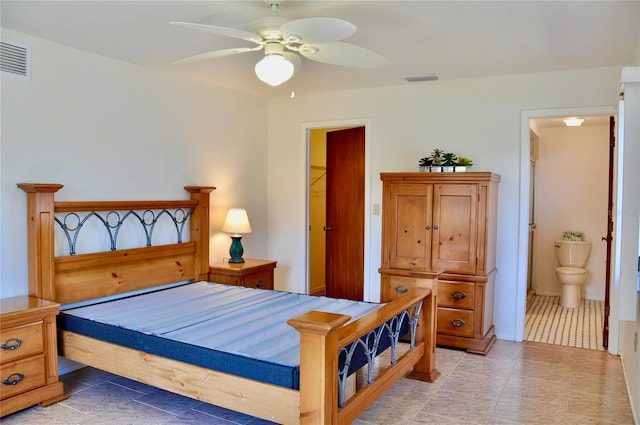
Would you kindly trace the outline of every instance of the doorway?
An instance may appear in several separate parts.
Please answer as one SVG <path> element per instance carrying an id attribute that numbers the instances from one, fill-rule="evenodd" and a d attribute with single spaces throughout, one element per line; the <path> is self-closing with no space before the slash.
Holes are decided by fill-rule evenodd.
<path id="1" fill-rule="evenodd" d="M 560 288 L 555 276 L 556 262 L 554 248 L 554 239 L 561 239 L 563 231 L 575 226 L 583 228 L 585 235 L 593 244 L 591 257 L 587 267 L 590 278 L 582 289 L 582 296 L 589 302 L 599 302 L 604 312 L 603 300 L 608 293 L 605 288 L 606 262 L 606 243 L 602 240 L 607 234 L 607 217 L 609 138 L 609 115 L 615 115 L 615 108 L 590 108 L 577 111 L 565 110 L 537 111 L 530 114 L 523 112 L 521 171 L 520 229 L 521 241 L 518 249 L 531 255 L 519 256 L 518 289 L 518 320 L 523 320 L 522 327 L 523 339 L 529 339 L 524 333 L 527 307 L 532 300 L 531 293 L 535 292 L 543 297 L 559 296 Z M 572 157 L 560 157 L 563 148 L 553 145 L 552 141 L 572 130 L 563 125 L 561 118 L 574 115 L 584 116 L 589 124 L 597 126 L 595 142 L 589 138 L 590 143 L 597 143 L 597 153 L 587 153 L 592 147 L 578 145 L 579 149 L 569 148 L 574 153 Z M 583 167 L 589 167 L 589 163 L 593 164 L 590 171 L 597 183 L 582 181 L 572 181 L 556 169 L 573 161 L 581 161 Z M 568 184 L 578 195 L 597 200 L 597 205 L 592 204 L 576 213 L 566 206 L 575 202 L 567 198 Z M 602 340 L 603 313 L 600 318 L 598 341 L 602 350 Z M 557 192 L 555 200 L 544 199 L 550 192 Z M 582 127 L 581 132 L 579 137 L 583 137 L 588 128 Z M 589 215 L 589 208 L 598 213 Z M 524 139 L 525 124 L 528 138 Z M 579 195 L 581 191 L 588 195 Z"/>
<path id="2" fill-rule="evenodd" d="M 365 129 L 364 125 L 355 127 L 319 128 L 310 130 L 308 139 L 309 165 L 308 209 L 309 231 L 308 259 L 309 293 L 313 295 L 325 295 L 330 297 L 363 300 L 365 291 L 365 180 L 366 156 Z"/>

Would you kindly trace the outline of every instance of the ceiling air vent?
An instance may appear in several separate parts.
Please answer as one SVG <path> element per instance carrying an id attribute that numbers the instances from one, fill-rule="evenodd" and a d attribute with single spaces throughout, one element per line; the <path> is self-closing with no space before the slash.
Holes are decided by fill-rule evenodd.
<path id="1" fill-rule="evenodd" d="M 10 42 L 5 40 L 6 41 L 0 41 L 0 69 L 4 75 L 8 75 L 24 79 L 30 79 L 30 52 L 28 47 L 14 42 Z"/>

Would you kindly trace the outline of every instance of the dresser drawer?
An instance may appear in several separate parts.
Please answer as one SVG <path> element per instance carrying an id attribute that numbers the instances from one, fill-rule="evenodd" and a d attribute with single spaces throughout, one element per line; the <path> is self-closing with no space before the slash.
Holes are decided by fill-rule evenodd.
<path id="1" fill-rule="evenodd" d="M 0 363 L 4 364 L 9 361 L 38 353 L 44 352 L 43 331 L 43 322 L 39 321 L 19 326 L 1 330 L 0 333 L 0 344 L 2 344 L 0 351 Z"/>
<path id="2" fill-rule="evenodd" d="M 0 369 L 0 378 L 2 381 L 0 384 L 0 399 L 5 399 L 13 396 L 45 385 L 46 381 L 45 372 L 45 353 L 2 365 Z"/>
<path id="3" fill-rule="evenodd" d="M 475 284 L 468 282 L 462 282 L 442 281 L 438 280 L 438 304 L 439 306 L 463 309 L 474 309 Z"/>
<path id="4" fill-rule="evenodd" d="M 438 333 L 457 336 L 469 337 L 473 337 L 473 311 L 445 308 L 438 307 L 437 318 L 437 329 Z"/>

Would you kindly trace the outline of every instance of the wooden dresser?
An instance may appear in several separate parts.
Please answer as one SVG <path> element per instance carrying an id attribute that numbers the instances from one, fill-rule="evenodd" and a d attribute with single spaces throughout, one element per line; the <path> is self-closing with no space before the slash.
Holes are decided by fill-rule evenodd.
<path id="1" fill-rule="evenodd" d="M 0 299 L 0 366 L 2 383 L 0 387 L 0 416 L 4 416 L 39 403 L 45 407 L 68 397 L 64 394 L 63 384 L 58 378 L 57 335 L 55 318 L 59 311 L 59 304 L 32 297 L 25 296 Z"/>
<path id="2" fill-rule="evenodd" d="M 499 176 L 489 172 L 435 173 L 381 173 L 383 190 L 381 281 L 381 299 L 386 302 L 393 299 L 393 291 L 412 285 L 411 281 L 429 273 L 438 273 L 437 311 L 437 344 L 465 349 L 470 352 L 487 354 L 495 339 L 493 320 L 493 306 L 496 266 L 497 203 Z"/>
<path id="3" fill-rule="evenodd" d="M 251 259 L 245 258 L 245 262 L 237 264 L 227 262 L 211 265 L 209 269 L 208 281 L 217 283 L 265 289 L 274 289 L 274 272 L 277 262 L 269 260 Z"/>

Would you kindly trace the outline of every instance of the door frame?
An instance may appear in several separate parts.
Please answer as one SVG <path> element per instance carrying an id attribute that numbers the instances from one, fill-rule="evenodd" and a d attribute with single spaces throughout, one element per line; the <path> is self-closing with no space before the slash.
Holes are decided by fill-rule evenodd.
<path id="1" fill-rule="evenodd" d="M 309 261 L 310 247 L 309 233 L 310 219 L 309 205 L 310 201 L 310 154 L 311 130 L 329 128 L 346 127 L 365 127 L 365 152 L 364 201 L 364 262 L 363 266 L 364 280 L 363 301 L 377 301 L 379 290 L 373 290 L 371 282 L 371 222 L 370 210 L 371 200 L 371 169 L 370 154 L 371 124 L 370 119 L 363 118 L 359 119 L 316 121 L 302 123 L 302 131 L 305 149 L 305 159 L 304 163 L 305 171 L 305 204 L 304 208 L 305 214 L 304 226 L 305 242 L 305 292 L 309 294 L 310 288 Z"/>
<path id="2" fill-rule="evenodd" d="M 516 303 L 515 317 L 516 321 L 515 332 L 515 340 L 521 343 L 524 339 L 527 288 L 528 251 L 529 235 L 529 203 L 530 173 L 530 120 L 535 119 L 574 116 L 618 116 L 617 105 L 610 106 L 554 109 L 521 110 L 520 146 L 520 169 L 518 227 Z M 610 296 L 611 310 L 609 320 L 609 353 L 617 356 L 619 345 L 619 322 L 617 309 L 612 306 L 619 304 L 612 284 L 609 292 Z"/>

